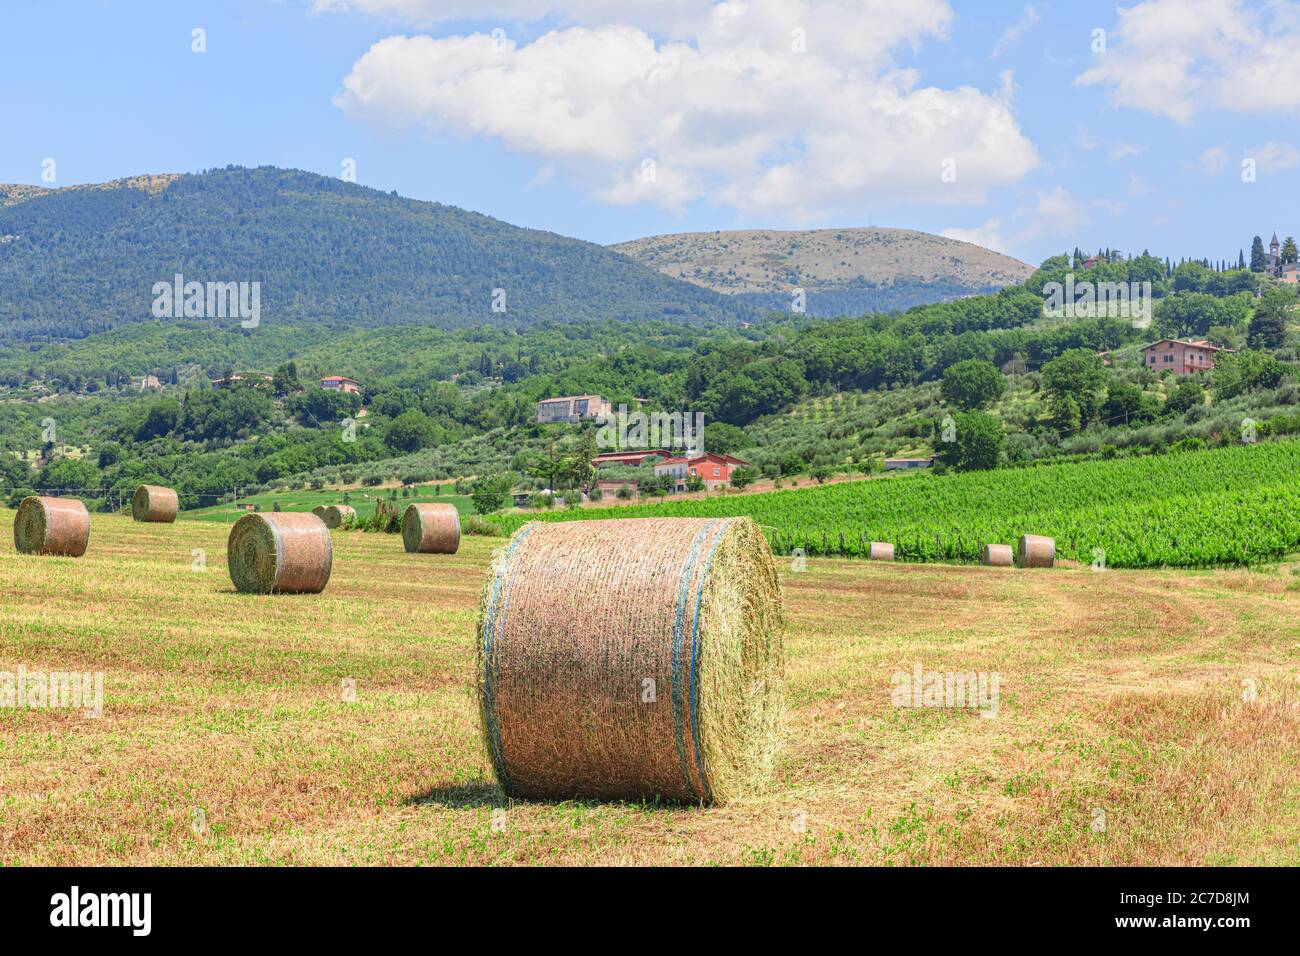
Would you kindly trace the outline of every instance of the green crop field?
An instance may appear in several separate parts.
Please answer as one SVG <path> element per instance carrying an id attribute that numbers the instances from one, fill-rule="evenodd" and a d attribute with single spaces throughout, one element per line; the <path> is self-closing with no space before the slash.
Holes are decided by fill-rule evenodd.
<path id="1" fill-rule="evenodd" d="M 1023 533 L 1047 535 L 1056 539 L 1058 557 L 1120 568 L 1234 566 L 1276 559 L 1300 548 L 1300 442 L 1286 441 L 1112 461 L 1093 461 L 950 475 L 911 475 L 783 491 L 607 508 L 493 518 L 508 533 L 529 520 L 580 520 L 589 518 L 748 515 L 760 522 L 778 553 L 802 549 L 809 555 L 864 556 L 872 540 L 894 543 L 898 559 L 911 561 L 976 560 L 981 543 L 1012 543 Z"/>

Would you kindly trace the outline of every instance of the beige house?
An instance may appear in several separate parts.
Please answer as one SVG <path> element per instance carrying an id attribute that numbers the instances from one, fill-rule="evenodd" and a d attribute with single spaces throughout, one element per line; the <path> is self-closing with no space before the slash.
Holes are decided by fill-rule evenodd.
<path id="1" fill-rule="evenodd" d="M 537 402 L 537 422 L 542 424 L 562 422 L 575 423 L 585 419 L 592 419 L 598 416 L 611 414 L 611 405 L 598 394 L 550 398 Z"/>

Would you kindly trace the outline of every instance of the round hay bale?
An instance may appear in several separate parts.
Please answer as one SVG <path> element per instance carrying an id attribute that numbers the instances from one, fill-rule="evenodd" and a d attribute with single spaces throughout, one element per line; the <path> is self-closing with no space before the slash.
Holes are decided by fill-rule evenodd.
<path id="1" fill-rule="evenodd" d="M 418 503 L 409 505 L 402 518 L 402 534 L 405 550 L 410 553 L 430 553 L 453 554 L 457 552 L 460 541 L 460 524 L 457 510 L 453 505 L 441 503 Z"/>
<path id="2" fill-rule="evenodd" d="M 324 520 L 324 516 L 327 506 L 319 505 L 312 509 L 312 514 Z"/>
<path id="3" fill-rule="evenodd" d="M 999 567 L 1010 567 L 1013 563 L 1013 550 L 1010 545 L 1000 544 L 985 544 L 981 549 L 979 562 L 983 565 Z"/>
<path id="4" fill-rule="evenodd" d="M 1055 554 L 1054 539 L 1049 537 L 1025 534 L 1019 538 L 1016 556 L 1016 565 L 1021 568 L 1048 568 L 1053 567 Z"/>
<path id="5" fill-rule="evenodd" d="M 779 580 L 769 546 L 752 518 L 668 518 L 529 523 L 519 530 L 495 560 L 483 589 L 478 626 L 478 685 L 483 735 L 500 786 L 511 797 L 633 799 L 656 796 L 695 803 L 722 803 L 760 787 L 770 773 L 784 701 L 784 617 Z"/>
<path id="6" fill-rule="evenodd" d="M 332 505 L 324 508 L 320 516 L 327 528 L 338 528 L 355 521 L 356 515 L 355 509 L 347 505 Z"/>
<path id="7" fill-rule="evenodd" d="M 891 543 L 879 542 L 872 542 L 869 547 L 868 560 L 885 561 L 894 561 L 894 545 Z"/>
<path id="8" fill-rule="evenodd" d="M 179 510 L 179 501 L 177 492 L 171 488 L 142 484 L 135 489 L 132 499 L 131 507 L 133 519 L 140 522 L 170 523 L 175 521 Z"/>
<path id="9" fill-rule="evenodd" d="M 247 513 L 235 523 L 229 535 L 227 553 L 229 571 L 236 590 L 246 593 L 320 593 L 328 583 L 332 568 L 332 541 L 324 523 L 312 513 Z"/>
<path id="10" fill-rule="evenodd" d="M 28 496 L 21 501 L 14 520 L 14 538 L 17 551 L 27 554 L 54 555 L 80 557 L 86 552 L 90 534 L 90 514 L 81 500 L 39 496 Z"/>

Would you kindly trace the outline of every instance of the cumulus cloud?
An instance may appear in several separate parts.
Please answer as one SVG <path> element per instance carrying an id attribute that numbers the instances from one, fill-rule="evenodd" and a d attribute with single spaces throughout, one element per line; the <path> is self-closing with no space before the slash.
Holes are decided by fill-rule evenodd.
<path id="1" fill-rule="evenodd" d="M 1294 8 L 1282 3 L 1248 4 L 1243 0 L 1144 0 L 1135 6 L 1118 9 L 1118 20 L 1105 52 L 1094 54 L 1094 65 L 1076 78 L 1076 84 L 1106 86 L 1116 104 L 1188 122 L 1199 111 L 1208 107 L 1256 113 L 1285 112 L 1300 110 L 1300 19 Z"/>
<path id="2" fill-rule="evenodd" d="M 1010 255 L 1016 255 L 1018 251 L 1031 244 L 1042 240 L 1077 236 L 1078 232 L 1090 219 L 1087 207 L 1060 185 L 1049 191 L 1039 191 L 1034 205 L 1017 208 L 1008 218 L 994 217 L 972 228 L 951 227 L 942 231 L 943 236 L 973 243 Z"/>
<path id="3" fill-rule="evenodd" d="M 618 5 L 618 22 L 600 22 L 596 3 L 487 0 L 487 7 L 547 14 L 575 22 L 522 43 L 498 35 L 394 36 L 378 41 L 354 64 L 334 102 L 352 117 L 393 128 L 424 127 L 491 139 L 577 177 L 608 202 L 652 201 L 672 208 L 700 199 L 799 220 L 890 201 L 981 202 L 992 187 L 1015 182 L 1038 163 L 1038 154 L 1015 120 L 1009 73 L 996 91 L 922 86 L 916 72 L 896 64 L 893 51 L 943 34 L 953 17 L 945 0 L 761 0 L 663 4 L 643 23 L 631 22 L 641 4 Z M 318 0 L 318 5 L 429 17 L 457 5 L 409 0 Z M 694 32 L 676 39 L 646 24 L 669 17 Z"/>

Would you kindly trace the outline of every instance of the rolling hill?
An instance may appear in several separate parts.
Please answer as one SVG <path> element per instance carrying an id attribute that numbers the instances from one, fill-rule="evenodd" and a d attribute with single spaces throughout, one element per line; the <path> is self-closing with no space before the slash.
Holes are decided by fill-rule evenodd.
<path id="1" fill-rule="evenodd" d="M 757 316 L 754 306 L 661 274 L 602 246 L 510 224 L 456 207 L 411 199 L 335 179 L 295 170 L 230 168 L 192 175 L 135 177 L 96 187 L 0 187 L 0 342 L 77 338 L 136 322 L 154 322 L 152 286 L 182 273 L 186 281 L 259 283 L 262 321 L 322 322 L 353 328 L 412 323 L 457 327 L 490 324 L 516 327 L 543 321 L 638 319 L 731 323 Z"/>
<path id="2" fill-rule="evenodd" d="M 790 310 L 792 289 L 804 289 L 807 314 L 821 317 L 894 310 L 976 294 L 986 294 L 1026 279 L 1034 270 L 1032 265 L 969 243 L 917 231 L 888 228 L 847 228 L 803 231 L 752 230 L 670 234 L 615 244 L 612 248 L 660 272 L 750 302 L 763 309 Z"/>

